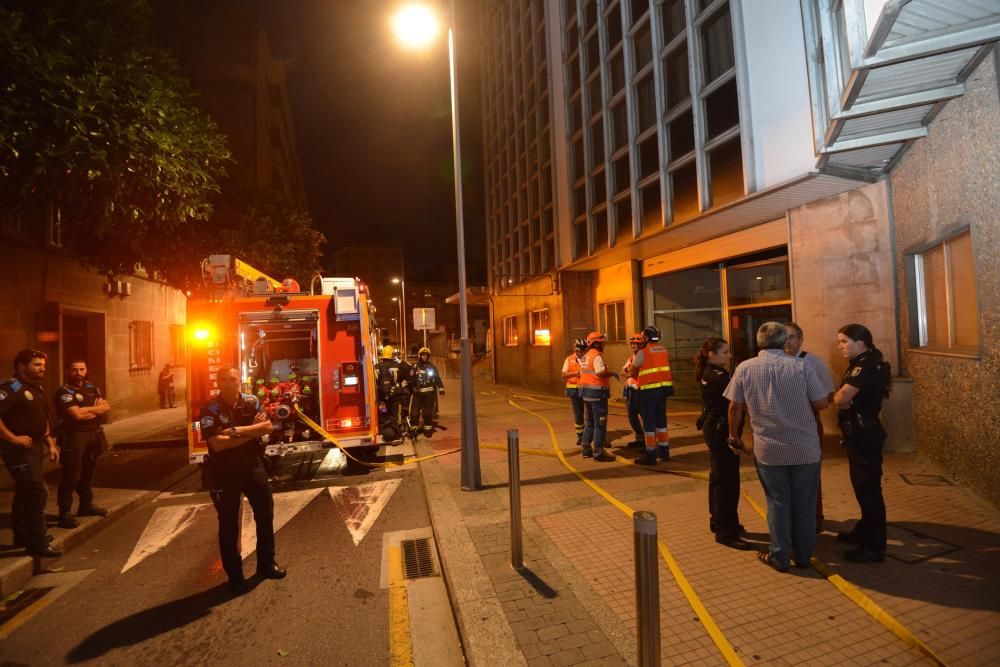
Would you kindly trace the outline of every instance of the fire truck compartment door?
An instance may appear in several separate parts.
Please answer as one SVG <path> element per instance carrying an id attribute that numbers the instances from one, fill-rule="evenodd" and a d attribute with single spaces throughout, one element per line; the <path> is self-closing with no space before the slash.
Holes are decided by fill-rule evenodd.
<path id="1" fill-rule="evenodd" d="M 318 312 L 315 310 L 284 310 L 280 311 L 268 311 L 246 312 L 240 314 L 240 319 L 242 323 L 249 324 L 263 324 L 284 322 L 291 323 L 310 323 L 318 321 Z"/>

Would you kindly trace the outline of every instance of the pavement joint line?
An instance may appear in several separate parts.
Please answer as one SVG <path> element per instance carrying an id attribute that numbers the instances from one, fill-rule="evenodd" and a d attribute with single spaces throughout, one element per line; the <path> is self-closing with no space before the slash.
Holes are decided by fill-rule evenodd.
<path id="1" fill-rule="evenodd" d="M 388 548 L 389 592 L 389 639 L 390 657 L 389 664 L 393 666 L 413 665 L 413 652 L 409 618 L 408 595 L 404 577 L 400 545 L 393 545 Z"/>
<path id="2" fill-rule="evenodd" d="M 660 553 L 685 597 L 703 626 L 728 664 L 734 666 L 744 664 L 702 603 L 682 572 L 663 541 L 659 539 L 657 541 Z M 631 518 L 635 511 L 619 500 L 570 464 L 563 455 L 558 445 L 558 438 L 550 421 L 540 414 L 517 404 L 513 398 L 507 402 L 514 408 L 535 416 L 544 422 L 549 432 L 553 447 L 563 465 L 581 480 L 610 503 Z"/>

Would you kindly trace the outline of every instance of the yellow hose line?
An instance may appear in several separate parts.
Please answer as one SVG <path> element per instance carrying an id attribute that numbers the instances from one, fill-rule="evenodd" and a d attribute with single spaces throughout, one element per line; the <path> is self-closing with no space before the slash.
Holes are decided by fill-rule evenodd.
<path id="1" fill-rule="evenodd" d="M 421 457 L 406 457 L 402 463 L 391 462 L 377 463 L 372 463 L 360 460 L 353 456 L 348 451 L 336 438 L 303 413 L 297 404 L 295 407 L 300 419 L 327 440 L 335 445 L 350 459 L 361 465 L 373 468 L 387 468 L 400 467 L 405 465 L 460 452 L 460 448 Z"/>
<path id="2" fill-rule="evenodd" d="M 658 548 L 667 566 L 685 597 L 713 641 L 728 664 L 735 666 L 744 664 L 715 622 L 696 594 L 662 540 L 658 540 Z M 551 423 L 547 418 L 540 414 L 516 404 L 512 399 L 507 401 L 512 407 L 532 415 L 543 421 L 548 429 L 555 453 L 565 467 L 600 496 L 631 518 L 634 513 L 633 509 L 616 498 L 571 465 L 559 448 L 557 436 Z"/>

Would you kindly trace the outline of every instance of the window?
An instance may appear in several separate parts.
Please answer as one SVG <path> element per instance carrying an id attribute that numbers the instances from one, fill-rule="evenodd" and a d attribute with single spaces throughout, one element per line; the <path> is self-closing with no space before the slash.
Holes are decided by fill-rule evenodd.
<path id="1" fill-rule="evenodd" d="M 505 346 L 518 346 L 517 316 L 507 316 L 502 319 L 503 331 L 503 341 Z"/>
<path id="2" fill-rule="evenodd" d="M 183 366 L 185 363 L 185 327 L 182 325 L 170 325 L 169 329 L 170 339 L 170 350 L 171 356 L 168 361 L 174 366 Z"/>
<path id="3" fill-rule="evenodd" d="M 130 334 L 129 357 L 129 370 L 147 370 L 152 368 L 154 364 L 153 321 L 132 321 L 129 325 Z"/>
<path id="4" fill-rule="evenodd" d="M 625 332 L 625 306 L 624 301 L 618 301 L 609 303 L 599 304 L 599 330 L 606 335 L 609 342 L 614 341 L 624 341 L 626 337 Z"/>
<path id="5" fill-rule="evenodd" d="M 918 254 L 912 255 L 911 306 L 911 342 L 930 350 L 978 352 L 980 345 L 979 309 L 970 232 L 964 231 Z"/>
<path id="6" fill-rule="evenodd" d="M 548 308 L 542 310 L 532 311 L 530 314 L 530 337 L 532 346 L 550 346 L 551 342 L 550 320 Z"/>

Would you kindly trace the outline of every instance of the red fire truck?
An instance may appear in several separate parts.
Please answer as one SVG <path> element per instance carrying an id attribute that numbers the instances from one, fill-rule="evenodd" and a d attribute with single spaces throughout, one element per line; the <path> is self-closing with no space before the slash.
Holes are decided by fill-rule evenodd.
<path id="1" fill-rule="evenodd" d="M 228 255 L 212 255 L 201 265 L 206 287 L 204 296 L 189 298 L 187 305 L 188 356 L 187 377 L 190 462 L 201 463 L 207 453 L 207 444 L 201 435 L 198 417 L 202 405 L 219 393 L 216 373 L 222 364 L 233 363 L 240 367 L 244 392 L 256 394 L 275 427 L 266 440 L 266 455 L 274 456 L 325 449 L 335 446 L 298 418 L 297 408 L 334 437 L 342 448 L 377 444 L 378 416 L 374 368 L 377 352 L 377 329 L 366 286 L 355 278 L 315 278 L 309 292 L 301 292 L 294 280 L 276 281 L 243 262 Z"/>

